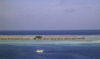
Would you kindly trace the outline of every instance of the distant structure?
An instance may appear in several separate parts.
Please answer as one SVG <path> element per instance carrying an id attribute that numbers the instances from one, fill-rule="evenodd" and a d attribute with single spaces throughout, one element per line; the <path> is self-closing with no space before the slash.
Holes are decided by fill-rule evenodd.
<path id="1" fill-rule="evenodd" d="M 0 40 L 81 40 L 79 39 L 85 40 L 87 38 L 86 35 L 100 35 L 100 30 L 39 30 L 41 31 L 35 30 L 37 31 L 0 31 Z"/>
<path id="2" fill-rule="evenodd" d="M 0 35 L 0 40 L 73 40 L 82 39 L 86 39 L 86 36 L 78 36 L 76 35 L 77 36 L 73 35 L 74 36 L 66 35 L 29 35 L 31 36 L 27 35 L 22 36 L 20 35 Z"/>

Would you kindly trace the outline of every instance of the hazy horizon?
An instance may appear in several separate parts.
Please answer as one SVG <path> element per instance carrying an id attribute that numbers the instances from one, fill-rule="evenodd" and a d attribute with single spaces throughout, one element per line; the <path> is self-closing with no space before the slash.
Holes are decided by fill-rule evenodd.
<path id="1" fill-rule="evenodd" d="M 0 0 L 0 30 L 100 30 L 100 0 L 85 0 L 87 1 L 83 0 L 8 0 L 10 1 L 6 0 Z"/>

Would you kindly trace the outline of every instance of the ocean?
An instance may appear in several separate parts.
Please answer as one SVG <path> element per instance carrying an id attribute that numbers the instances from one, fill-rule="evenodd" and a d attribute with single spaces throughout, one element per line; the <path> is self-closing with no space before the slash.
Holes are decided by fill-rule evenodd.
<path id="1" fill-rule="evenodd" d="M 100 30 L 28 30 L 30 31 L 26 30 L 28 31 L 22 30 L 24 31 L 18 30 L 20 31 L 16 31 L 12 30 L 14 31 L 0 31 L 0 35 L 96 35 L 100 34 Z"/>
<path id="2" fill-rule="evenodd" d="M 83 44 L 73 44 L 70 42 L 76 42 L 78 43 L 76 39 L 76 41 L 67 41 L 69 42 L 64 41 L 45 41 L 41 40 L 43 41 L 26 40 L 0 40 L 0 59 L 100 59 L 100 43 L 96 43 L 99 41 L 87 41 L 90 40 L 100 40 L 100 30 L 66 30 L 68 31 L 64 30 L 45 30 L 47 31 L 43 30 L 39 31 L 38 30 L 36 31 L 0 31 L 0 35 L 86 35 L 84 36 L 92 35 L 88 38 L 86 38 L 88 39 L 83 42 L 87 42 L 90 44 L 85 43 Z M 41 50 L 43 51 L 40 53 L 36 51 Z M 68 44 L 62 44 L 64 43 L 70 43 Z M 81 41 L 82 40 L 78 41 L 81 42 Z M 48 43 L 50 42 L 50 44 Z M 93 37 L 95 38 L 92 38 Z M 46 44 L 43 44 L 44 43 Z"/>
<path id="3" fill-rule="evenodd" d="M 71 44 L 73 45 L 59 44 L 60 45 L 52 44 L 45 44 L 39 45 L 41 44 L 33 45 L 17 45 L 13 44 L 15 45 L 11 44 L 0 44 L 0 59 L 100 59 L 100 50 L 99 52 L 100 48 L 100 44 L 96 44 L 88 45 L 90 44 L 80 45 L 75 45 Z M 35 51 L 39 50 L 39 49 L 45 51 L 42 53 L 38 53 Z"/>

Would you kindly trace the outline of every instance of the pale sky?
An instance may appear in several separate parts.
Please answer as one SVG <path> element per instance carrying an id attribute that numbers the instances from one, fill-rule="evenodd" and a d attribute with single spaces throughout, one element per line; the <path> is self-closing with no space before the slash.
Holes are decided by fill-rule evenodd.
<path id="1" fill-rule="evenodd" d="M 0 30 L 93 30 L 100 29 L 100 0 L 0 0 Z"/>

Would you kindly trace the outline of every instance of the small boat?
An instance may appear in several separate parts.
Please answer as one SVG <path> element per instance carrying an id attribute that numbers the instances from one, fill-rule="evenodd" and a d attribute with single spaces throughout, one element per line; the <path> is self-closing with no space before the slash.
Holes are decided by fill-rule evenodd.
<path id="1" fill-rule="evenodd" d="M 41 49 L 40 50 L 36 50 L 36 53 L 43 53 L 45 51 Z"/>

